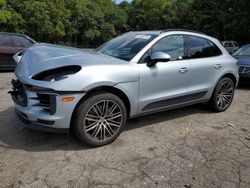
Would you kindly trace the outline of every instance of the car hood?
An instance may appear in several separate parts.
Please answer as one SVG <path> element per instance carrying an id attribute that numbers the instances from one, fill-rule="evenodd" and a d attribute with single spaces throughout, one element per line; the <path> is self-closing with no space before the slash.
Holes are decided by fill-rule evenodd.
<path id="1" fill-rule="evenodd" d="M 250 56 L 235 56 L 233 57 L 237 59 L 237 64 L 240 65 L 250 65 Z"/>
<path id="2" fill-rule="evenodd" d="M 121 65 L 130 64 L 129 62 L 105 55 L 93 51 L 87 50 L 83 50 L 75 48 L 46 44 L 39 44 L 27 49 L 19 63 L 17 65 L 15 72 L 17 76 L 23 78 L 32 77 L 33 75 L 43 71 L 69 65 L 79 65 L 83 67 L 85 66 L 108 65 L 112 65 L 117 66 Z"/>

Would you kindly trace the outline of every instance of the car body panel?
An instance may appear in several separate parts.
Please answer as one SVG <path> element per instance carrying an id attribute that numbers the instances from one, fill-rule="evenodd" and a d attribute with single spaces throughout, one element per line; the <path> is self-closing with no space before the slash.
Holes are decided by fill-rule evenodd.
<path id="1" fill-rule="evenodd" d="M 237 64 L 239 68 L 239 76 L 243 78 L 250 78 L 250 54 L 248 53 L 246 54 L 239 54 L 238 52 L 242 53 L 242 50 L 248 50 L 249 53 L 250 50 L 250 44 L 249 44 L 242 46 L 240 49 L 233 54 L 234 58 L 238 59 L 237 60 Z"/>
<path id="2" fill-rule="evenodd" d="M 139 66 L 140 83 L 139 90 L 139 111 L 143 111 L 144 107 L 149 104 L 154 102 L 159 101 L 166 99 L 175 97 L 181 95 L 187 95 L 190 91 L 190 81 L 189 81 L 192 76 L 190 72 L 182 73 L 179 71 L 183 68 L 190 69 L 190 65 L 188 60 L 178 62 L 174 61 L 163 63 L 165 62 L 159 62 L 153 67 L 148 67 L 144 64 L 138 64 Z"/>
<path id="3" fill-rule="evenodd" d="M 39 95 L 33 91 L 27 91 L 28 103 L 28 107 L 23 107 L 16 103 L 16 108 L 20 113 L 24 113 L 30 121 L 36 122 L 40 116 L 44 120 L 51 120 L 55 122 L 53 125 L 44 125 L 47 127 L 51 127 L 63 129 L 69 128 L 72 116 L 77 105 L 84 97 L 87 94 L 94 89 L 107 86 L 121 91 L 129 99 L 130 111 L 129 118 L 131 118 L 145 114 L 201 102 L 205 102 L 209 100 L 219 79 L 228 74 L 233 75 L 238 83 L 238 75 L 236 61 L 225 49 L 217 39 L 200 33 L 181 31 L 170 31 L 166 32 L 154 31 L 152 33 L 159 35 L 149 43 L 136 55 L 129 61 L 123 60 L 95 52 L 47 44 L 39 44 L 27 49 L 17 66 L 15 72 L 17 79 L 24 84 L 42 88 L 51 89 L 58 92 L 51 93 L 56 96 L 56 113 L 52 115 L 45 111 L 39 107 L 34 106 L 34 99 Z M 208 58 L 186 59 L 180 61 L 158 62 L 154 67 L 148 67 L 146 63 L 139 63 L 142 56 L 158 41 L 162 38 L 173 34 L 178 35 L 191 35 L 201 37 L 211 41 L 218 46 L 222 53 L 220 56 Z M 65 79 L 58 81 L 54 81 L 34 80 L 33 76 L 45 71 L 69 65 L 74 65 L 81 66 L 81 70 Z M 62 98 L 71 96 L 76 97 L 73 103 L 62 103 Z M 140 34 L 151 33 L 151 31 L 145 32 L 135 32 Z"/>
<path id="4" fill-rule="evenodd" d="M 1 47 L 0 45 L 0 69 L 10 69 L 16 66 L 15 62 L 13 58 L 13 55 L 17 53 L 19 51 L 23 50 L 24 48 L 8 47 Z"/>
<path id="5" fill-rule="evenodd" d="M 239 76 L 243 78 L 250 78 L 250 56 L 245 57 L 241 57 L 238 56 L 234 57 L 238 60 L 237 64 L 239 68 Z"/>
<path id="6" fill-rule="evenodd" d="M 133 82 L 138 80 L 137 66 L 130 63 L 126 61 L 121 60 L 94 52 L 80 50 L 78 49 L 64 47 L 60 47 L 52 45 L 47 45 L 39 45 L 29 48 L 25 53 L 20 62 L 17 66 L 15 72 L 18 78 L 19 79 L 26 84 L 35 85 L 47 88 L 52 88 L 59 91 L 87 91 L 93 88 L 104 85 L 111 86 L 121 82 Z M 31 79 L 33 76 L 43 71 L 68 65 L 78 65 L 82 67 L 82 71 L 81 71 L 67 79 L 55 82 L 47 82 Z M 71 55 L 64 55 L 69 54 Z"/>
<path id="7" fill-rule="evenodd" d="M 227 55 L 220 55 L 222 56 L 208 58 L 196 59 L 190 60 L 190 72 L 192 75 L 192 79 L 191 80 L 193 84 L 191 87 L 192 87 L 191 91 L 193 92 L 206 91 L 211 91 L 222 76 L 228 74 L 236 75 L 236 80 L 238 75 L 237 69 L 236 60 L 231 57 Z M 212 93 L 208 92 L 209 95 L 206 97 L 210 98 Z"/>
<path id="8" fill-rule="evenodd" d="M 34 40 L 27 36 L 22 34 L 16 33 L 12 33 L 0 32 L 0 41 L 2 36 L 8 37 L 9 42 L 4 44 L 5 45 L 1 45 L 1 41 L 0 44 L 0 69 L 11 69 L 15 68 L 16 64 L 13 58 L 13 55 L 22 50 L 26 49 L 27 47 L 21 44 L 17 45 L 15 43 L 15 38 L 13 37 L 19 37 L 30 42 L 31 44 L 35 44 L 36 43 Z"/>

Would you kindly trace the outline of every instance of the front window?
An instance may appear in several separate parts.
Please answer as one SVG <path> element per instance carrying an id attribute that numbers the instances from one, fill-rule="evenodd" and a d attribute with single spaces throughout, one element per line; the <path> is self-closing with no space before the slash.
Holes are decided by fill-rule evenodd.
<path id="1" fill-rule="evenodd" d="M 171 35 L 163 38 L 158 41 L 143 55 L 139 61 L 139 63 L 145 63 L 146 59 L 154 53 L 157 52 L 162 52 L 166 53 L 171 56 L 171 61 L 181 60 L 185 58 L 184 55 L 184 39 L 183 35 Z"/>
<path id="2" fill-rule="evenodd" d="M 159 40 L 152 48 L 151 54 L 152 54 L 159 51 L 166 53 L 170 55 L 172 61 L 176 60 L 180 60 L 184 58 L 184 37 L 181 35 L 170 35 L 172 36 L 168 36 Z"/>
<path id="3" fill-rule="evenodd" d="M 124 60 L 129 61 L 138 53 L 150 42 L 155 38 L 157 37 L 157 35 L 149 34 L 143 34 L 134 32 L 130 32 L 115 38 L 112 40 L 106 43 L 102 46 L 97 49 L 97 52 L 114 57 Z"/>
<path id="4" fill-rule="evenodd" d="M 233 56 L 250 56 L 250 45 L 246 46 L 244 46 L 234 53 Z"/>

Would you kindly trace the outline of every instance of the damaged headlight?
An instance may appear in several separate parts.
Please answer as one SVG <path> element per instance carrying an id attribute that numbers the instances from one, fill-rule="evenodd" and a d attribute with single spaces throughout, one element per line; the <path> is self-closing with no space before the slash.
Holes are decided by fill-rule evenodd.
<path id="1" fill-rule="evenodd" d="M 67 78 L 75 74 L 81 70 L 81 66 L 73 65 L 71 66 L 65 66 L 57 68 L 44 71 L 33 76 L 32 79 L 44 81 L 47 81 L 52 82 L 62 80 Z"/>

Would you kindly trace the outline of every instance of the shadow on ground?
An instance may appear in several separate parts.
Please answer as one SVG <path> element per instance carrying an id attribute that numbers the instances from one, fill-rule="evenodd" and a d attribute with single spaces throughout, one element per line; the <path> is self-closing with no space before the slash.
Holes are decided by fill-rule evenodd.
<path id="1" fill-rule="evenodd" d="M 247 78 L 243 79 L 240 79 L 240 81 L 238 85 L 237 89 L 244 90 L 250 90 L 250 79 L 245 79 Z"/>
<path id="2" fill-rule="evenodd" d="M 14 71 L 14 69 L 1 70 L 0 68 L 0 74 L 3 73 L 13 73 Z"/>
<path id="3" fill-rule="evenodd" d="M 1 120 L 0 129 L 0 147 L 11 149 L 19 149 L 27 151 L 37 151 L 35 152 L 43 151 L 66 150 L 84 150 L 82 149 L 90 150 L 91 148 L 84 146 L 76 140 L 74 136 L 67 134 L 62 134 L 48 133 L 31 130 L 23 128 L 19 125 L 18 121 L 15 116 L 14 111 L 14 106 L 0 112 L 0 122 Z M 212 113 L 207 110 L 201 105 L 194 106 L 153 114 L 136 118 L 128 121 L 126 127 L 124 131 L 128 131 L 133 129 L 142 128 L 151 125 L 185 116 L 191 115 L 197 113 Z"/>

